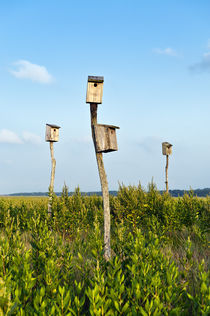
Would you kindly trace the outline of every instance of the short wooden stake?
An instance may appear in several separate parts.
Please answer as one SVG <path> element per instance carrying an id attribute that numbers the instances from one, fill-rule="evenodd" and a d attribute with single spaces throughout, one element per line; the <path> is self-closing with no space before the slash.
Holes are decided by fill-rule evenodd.
<path id="1" fill-rule="evenodd" d="M 94 126 L 97 125 L 97 110 L 98 104 L 94 103 L 91 103 L 90 106 L 91 118 L 91 122 L 92 136 L 95 149 L 96 157 L 99 173 L 103 199 L 104 217 L 104 257 L 107 262 L 111 257 L 110 235 L 110 215 L 109 196 L 108 183 L 103 161 L 103 156 L 102 152 L 97 152 L 96 150 L 95 143 Z"/>
<path id="2" fill-rule="evenodd" d="M 52 198 L 54 189 L 54 185 L 55 173 L 56 161 L 54 157 L 54 153 L 53 142 L 49 142 L 50 146 L 51 160 L 51 177 L 49 190 L 49 194 L 48 209 L 48 216 L 51 217 L 52 213 Z"/>

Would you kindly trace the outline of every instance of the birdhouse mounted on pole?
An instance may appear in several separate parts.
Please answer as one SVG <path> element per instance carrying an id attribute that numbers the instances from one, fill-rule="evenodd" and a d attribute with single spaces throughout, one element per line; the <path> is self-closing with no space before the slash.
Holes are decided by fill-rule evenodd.
<path id="1" fill-rule="evenodd" d="M 102 102 L 103 90 L 103 86 L 104 78 L 101 76 L 88 76 L 87 89 L 86 99 L 86 103 L 92 103 L 101 104 Z"/>
<path id="2" fill-rule="evenodd" d="M 163 142 L 162 145 L 162 154 L 166 156 L 166 160 L 165 175 L 166 192 L 167 193 L 169 192 L 168 183 L 168 173 L 169 159 L 169 155 L 173 154 L 172 153 L 172 147 L 173 145 L 167 142 Z"/>
<path id="3" fill-rule="evenodd" d="M 59 131 L 60 127 L 56 125 L 52 124 L 46 124 L 46 135 L 45 140 L 48 142 L 58 142 L 59 138 Z"/>
<path id="4" fill-rule="evenodd" d="M 52 212 L 51 213 L 52 208 L 52 199 L 54 188 L 55 171 L 56 165 L 56 161 L 54 157 L 54 151 L 53 144 L 54 142 L 58 142 L 59 138 L 59 131 L 60 127 L 56 125 L 52 124 L 46 124 L 46 132 L 45 139 L 47 143 L 48 141 L 50 146 L 51 162 L 51 174 L 49 190 L 48 212 L 48 216 L 50 216 L 51 218 Z"/>
<path id="5" fill-rule="evenodd" d="M 172 153 L 172 147 L 173 145 L 167 142 L 163 142 L 162 145 L 162 154 L 165 155 L 171 155 Z"/>
<path id="6" fill-rule="evenodd" d="M 110 213 L 109 196 L 108 183 L 103 160 L 103 153 L 105 153 L 118 150 L 117 146 L 116 131 L 119 127 L 111 125 L 97 124 L 97 112 L 98 104 L 102 104 L 103 86 L 104 78 L 97 76 L 88 76 L 87 89 L 86 99 L 86 103 L 90 103 L 91 122 L 92 136 L 94 144 L 95 151 L 101 185 L 102 191 L 103 200 L 104 216 L 104 256 L 107 261 L 111 258 L 110 232 L 110 219 L 111 221 Z"/>
<path id="7" fill-rule="evenodd" d="M 117 151 L 118 149 L 117 144 L 116 129 L 119 129 L 119 127 L 111 125 L 98 124 L 94 126 L 94 139 L 96 151 L 98 153 L 102 152 L 106 153 L 108 152 Z"/>

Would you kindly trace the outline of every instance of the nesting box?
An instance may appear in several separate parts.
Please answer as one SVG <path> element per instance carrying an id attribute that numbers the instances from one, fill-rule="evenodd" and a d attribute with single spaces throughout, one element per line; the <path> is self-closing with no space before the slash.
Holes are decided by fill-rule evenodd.
<path id="1" fill-rule="evenodd" d="M 171 155 L 172 153 L 172 147 L 173 145 L 167 142 L 163 142 L 162 145 L 162 154 L 165 155 Z"/>
<path id="2" fill-rule="evenodd" d="M 111 125 L 107 125 L 97 124 L 98 125 L 94 125 L 94 138 L 96 150 L 97 153 L 101 152 L 108 153 L 106 152 L 116 151 L 118 150 L 117 143 L 116 133 L 116 129 L 119 129 L 119 127 Z"/>
<path id="3" fill-rule="evenodd" d="M 86 99 L 86 103 L 95 103 L 100 104 L 102 103 L 103 87 L 104 77 L 98 76 L 88 76 L 87 91 Z"/>
<path id="4" fill-rule="evenodd" d="M 60 127 L 56 125 L 50 124 L 46 124 L 46 135 L 45 140 L 49 142 L 57 142 L 59 139 L 59 129 Z"/>

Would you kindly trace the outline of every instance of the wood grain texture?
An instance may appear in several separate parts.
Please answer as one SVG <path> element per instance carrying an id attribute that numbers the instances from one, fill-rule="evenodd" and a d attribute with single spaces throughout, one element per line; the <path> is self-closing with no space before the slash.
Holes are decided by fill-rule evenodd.
<path id="1" fill-rule="evenodd" d="M 114 129 L 119 128 L 111 125 L 107 125 L 97 124 L 98 125 L 94 125 L 94 130 L 95 142 L 96 152 L 105 152 L 105 153 L 118 150 L 117 143 L 116 130 Z"/>
<path id="2" fill-rule="evenodd" d="M 54 153 L 53 142 L 50 142 L 50 146 L 51 160 L 51 177 L 50 182 L 49 193 L 48 210 L 48 216 L 51 216 L 52 212 L 52 197 L 54 189 L 55 170 L 56 166 L 56 161 L 54 157 Z"/>
<path id="3" fill-rule="evenodd" d="M 88 80 L 87 87 L 87 92 L 86 99 L 86 103 L 93 103 L 100 104 L 102 103 L 103 89 L 103 82 L 97 82 L 99 83 L 93 82 L 89 82 Z"/>
<path id="4" fill-rule="evenodd" d="M 111 257 L 110 235 L 110 215 L 109 196 L 108 183 L 103 161 L 103 157 L 102 153 L 97 153 L 95 143 L 95 137 L 94 128 L 97 124 L 97 109 L 98 105 L 93 103 L 91 104 L 90 105 L 91 119 L 91 123 L 92 135 L 96 154 L 96 158 L 99 172 L 100 179 L 102 191 L 103 200 L 104 216 L 104 257 L 107 262 Z"/>

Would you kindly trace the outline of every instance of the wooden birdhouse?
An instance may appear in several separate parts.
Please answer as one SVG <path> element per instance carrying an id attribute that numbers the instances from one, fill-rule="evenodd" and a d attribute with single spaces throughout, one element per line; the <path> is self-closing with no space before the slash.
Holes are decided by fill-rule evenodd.
<path id="1" fill-rule="evenodd" d="M 94 125 L 94 139 L 96 150 L 97 153 L 101 152 L 108 153 L 106 152 L 116 151 L 118 150 L 117 143 L 116 133 L 116 129 L 119 129 L 119 127 L 111 125 L 96 124 L 98 125 Z"/>
<path id="2" fill-rule="evenodd" d="M 48 142 L 58 142 L 59 138 L 59 129 L 60 127 L 56 125 L 50 124 L 46 124 L 46 135 L 45 140 Z"/>
<path id="3" fill-rule="evenodd" d="M 172 147 L 173 145 L 167 142 L 163 142 L 162 145 L 162 154 L 165 155 L 171 155 L 172 153 Z"/>
<path id="4" fill-rule="evenodd" d="M 98 76 L 88 76 L 87 91 L 86 99 L 86 103 L 95 103 L 100 104 L 102 103 L 103 87 L 104 77 Z"/>

